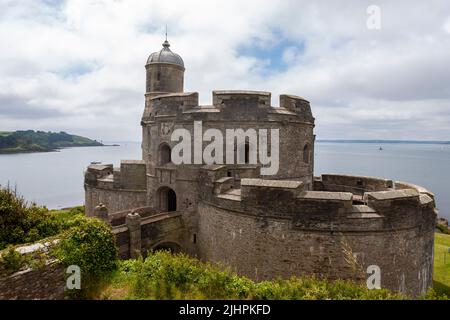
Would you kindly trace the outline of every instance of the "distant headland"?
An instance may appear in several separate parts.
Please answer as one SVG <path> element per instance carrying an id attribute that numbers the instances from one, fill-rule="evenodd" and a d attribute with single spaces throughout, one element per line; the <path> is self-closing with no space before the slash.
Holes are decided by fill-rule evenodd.
<path id="1" fill-rule="evenodd" d="M 76 135 L 72 135 L 65 132 L 49 132 L 29 130 L 24 131 L 6 132 L 0 132 L 0 154 L 22 153 L 39 152 L 47 152 L 56 151 L 62 148 L 73 147 L 104 146 L 104 144 L 95 140 L 92 140 L 88 138 Z"/>

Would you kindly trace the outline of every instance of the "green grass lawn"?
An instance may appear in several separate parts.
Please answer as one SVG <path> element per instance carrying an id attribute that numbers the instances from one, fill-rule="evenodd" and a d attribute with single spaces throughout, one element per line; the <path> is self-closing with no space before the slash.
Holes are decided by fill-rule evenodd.
<path id="1" fill-rule="evenodd" d="M 445 294 L 450 298 L 450 252 L 448 251 L 450 247 L 450 235 L 440 234 L 436 233 L 435 238 L 434 263 L 434 287 L 437 293 L 441 294 Z"/>

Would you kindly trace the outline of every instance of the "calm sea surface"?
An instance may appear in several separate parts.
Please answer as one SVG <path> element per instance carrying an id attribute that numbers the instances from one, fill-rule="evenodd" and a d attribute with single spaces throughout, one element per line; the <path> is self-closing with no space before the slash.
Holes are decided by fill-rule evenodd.
<path id="1" fill-rule="evenodd" d="M 317 142 L 315 153 L 315 174 L 328 173 L 342 173 L 375 176 L 405 181 L 424 186 L 435 193 L 441 216 L 450 217 L 450 145 L 400 144 L 383 144 L 383 151 L 379 150 L 380 145 L 367 143 L 343 143 Z M 5 155 L 0 155 L 0 183 L 3 187 L 8 184 L 17 188 L 18 192 L 27 199 L 52 208 L 59 208 L 77 205 L 84 203 L 83 172 L 91 161 L 100 161 L 118 166 L 121 159 L 141 159 L 140 143 L 132 142 L 126 142 L 117 147 L 88 147 L 64 149 L 59 152 Z"/>

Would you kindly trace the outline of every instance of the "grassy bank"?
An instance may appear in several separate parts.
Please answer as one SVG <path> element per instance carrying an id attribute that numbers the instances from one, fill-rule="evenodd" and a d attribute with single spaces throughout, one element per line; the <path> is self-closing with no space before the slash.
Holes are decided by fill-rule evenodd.
<path id="1" fill-rule="evenodd" d="M 99 290 L 93 294 L 93 298 L 98 299 L 259 299 L 360 299 L 377 299 L 388 300 L 407 299 L 407 297 L 384 290 L 367 290 L 364 285 L 348 281 L 329 281 L 317 279 L 313 277 L 293 277 L 287 280 L 281 279 L 256 283 L 244 277 L 239 277 L 225 268 L 216 266 L 182 255 L 174 255 L 164 252 L 152 253 L 147 259 L 120 261 L 119 269 L 103 280 Z M 450 246 L 450 235 L 435 234 L 434 291 L 422 298 L 431 299 L 450 297 L 450 254 L 448 250 Z"/>
<path id="2" fill-rule="evenodd" d="M 450 254 L 449 250 L 450 246 L 450 235 L 440 234 L 436 233 L 435 236 L 434 266 L 434 287 L 437 293 L 445 294 L 450 298 Z"/>
<path id="3" fill-rule="evenodd" d="M 167 252 L 158 252 L 150 254 L 146 259 L 122 261 L 119 266 L 119 270 L 115 271 L 94 296 L 97 299 L 133 299 L 148 299 L 153 300 L 176 299 L 192 299 L 196 300 L 211 299 L 246 299 L 293 300 L 319 300 L 323 299 L 342 300 L 390 300 L 405 299 L 405 297 L 387 290 L 369 290 L 363 286 L 350 281 L 330 281 L 317 279 L 313 277 L 295 277 L 270 281 L 256 282 L 244 277 L 239 277 L 228 269 L 199 261 L 182 254 L 173 255 Z"/>

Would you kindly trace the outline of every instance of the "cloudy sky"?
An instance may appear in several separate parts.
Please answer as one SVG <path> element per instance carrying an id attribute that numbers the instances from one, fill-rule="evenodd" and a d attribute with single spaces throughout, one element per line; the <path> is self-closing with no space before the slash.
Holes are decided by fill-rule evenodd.
<path id="1" fill-rule="evenodd" d="M 217 89 L 249 89 L 273 92 L 272 105 L 277 106 L 280 92 L 301 95 L 310 101 L 316 118 L 316 132 L 319 139 L 340 138 L 450 140 L 450 4 L 449 0 L 407 1 L 372 0 L 318 1 L 293 1 L 231 0 L 220 1 L 56 0 L 0 0 L 0 131 L 23 129 L 61 130 L 103 140 L 140 141 L 140 118 L 144 107 L 145 63 L 149 54 L 160 49 L 167 23 L 171 48 L 182 56 L 186 64 L 185 91 L 198 91 L 203 104 L 211 104 L 211 91 Z M 381 10 L 381 29 L 367 28 L 369 5 L 377 5 Z"/>

